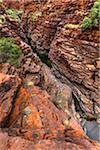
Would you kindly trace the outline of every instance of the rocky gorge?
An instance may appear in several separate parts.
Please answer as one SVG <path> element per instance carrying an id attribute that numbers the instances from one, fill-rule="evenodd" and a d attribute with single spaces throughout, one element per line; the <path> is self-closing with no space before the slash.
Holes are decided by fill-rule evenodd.
<path id="1" fill-rule="evenodd" d="M 42 0 L 38 1 L 30 0 L 20 1 L 5 0 L 0 3 L 0 40 L 1 38 L 0 47 L 0 115 L 0 150 L 43 150 L 41 149 L 48 150 L 100 150 L 100 122 L 99 118 L 100 108 L 99 96 L 100 98 L 99 85 L 99 71 L 100 67 L 99 52 L 99 29 L 98 24 L 94 25 L 94 20 L 89 20 L 84 26 L 83 21 L 85 17 L 89 16 L 90 19 L 93 9 L 97 14 L 97 8 L 100 7 L 100 1 L 90 0 Z M 3 46 L 5 45 L 7 50 L 15 49 L 10 53 L 11 57 L 9 55 L 5 56 Z M 16 50 L 20 48 L 21 52 L 19 54 Z M 9 45 L 11 39 L 11 47 Z"/>

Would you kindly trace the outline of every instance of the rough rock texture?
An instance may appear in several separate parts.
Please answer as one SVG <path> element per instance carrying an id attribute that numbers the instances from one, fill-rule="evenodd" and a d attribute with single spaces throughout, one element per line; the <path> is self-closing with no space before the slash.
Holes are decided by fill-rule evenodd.
<path id="1" fill-rule="evenodd" d="M 72 82 L 74 83 L 76 92 L 78 93 L 78 97 L 80 95 L 81 102 L 80 100 L 78 100 L 80 104 L 81 109 L 86 112 L 91 114 L 98 115 L 98 110 L 96 110 L 96 106 L 97 108 L 99 104 L 99 98 L 100 96 L 98 90 L 99 92 L 99 81 L 98 83 L 99 78 L 99 74 L 97 64 L 98 59 L 99 55 L 99 47 L 98 43 L 96 43 L 84 40 L 79 40 L 79 38 L 75 37 L 75 39 L 71 37 L 70 36 L 69 34 L 67 38 L 64 38 L 64 35 L 67 36 L 66 33 L 65 29 L 60 36 L 59 34 L 58 36 L 57 36 L 52 44 L 51 49 L 49 55 L 51 59 L 54 64 L 54 68 L 60 68 L 59 71 L 63 73 L 65 76 L 67 78 Z M 74 33 L 73 29 L 72 31 L 66 30 L 73 33 L 71 34 L 75 34 Z M 75 33 L 76 35 L 76 30 Z M 94 106 L 94 111 L 93 109 Z M 90 54 L 91 52 L 91 56 Z M 88 102 L 88 106 L 87 104 Z"/>
<path id="2" fill-rule="evenodd" d="M 10 18 L 5 12 L 4 7 L 0 4 L 0 14 L 5 16 L 5 22 L 0 23 L 0 37 L 13 37 L 23 52 L 23 56 L 20 68 L 15 68 L 7 64 L 0 64 L 0 136 L 0 150 L 20 150 L 34 149 L 37 150 L 77 150 L 99 150 L 100 146 L 97 142 L 90 139 L 86 134 L 82 128 L 86 129 L 84 123 L 84 119 L 89 121 L 94 119 L 96 126 L 92 133 L 97 129 L 98 113 L 100 112 L 99 105 L 98 79 L 99 74 L 98 72 L 100 65 L 98 57 L 99 53 L 98 36 L 97 28 L 83 32 L 78 28 L 65 28 L 65 24 L 80 24 L 90 8 L 93 4 L 94 0 L 92 1 L 81 0 L 77 2 L 76 0 L 59 0 L 38 1 L 26 0 L 23 7 L 24 11 L 22 17 L 21 23 L 18 22 Z M 41 62 L 41 59 L 36 55 L 45 54 L 49 56 L 52 62 L 52 67 L 51 69 Z M 9 0 L 7 5 L 12 4 L 12 8 L 14 5 Z M 96 137 L 95 139 L 99 140 L 96 133 L 94 133 Z M 19 8 L 18 2 L 15 8 Z M 91 137 L 91 130 L 88 135 Z M 33 53 L 32 51 L 36 52 L 37 54 Z M 88 127 L 88 121 L 86 125 Z"/>
<path id="3" fill-rule="evenodd" d="M 98 56 L 99 58 L 99 49 L 98 36 L 97 29 L 94 29 L 90 36 L 88 35 L 91 33 L 87 32 L 87 35 L 83 35 L 86 33 L 82 32 L 81 34 L 79 29 L 70 28 L 66 29 L 62 28 L 61 31 L 56 34 L 56 36 L 51 45 L 51 47 L 49 55 L 51 59 L 54 64 L 54 68 L 58 70 L 59 72 L 63 73 L 65 77 L 71 81 L 73 83 L 74 83 L 76 94 L 77 92 L 78 97 L 81 97 L 78 100 L 80 106 L 83 112 L 88 113 L 90 114 L 98 117 L 98 116 L 100 109 L 98 108 L 99 104 L 99 96 L 100 98 L 99 89 L 99 70 L 98 65 L 97 65 L 99 61 Z M 79 19 L 79 14 L 77 14 L 76 17 L 77 18 L 74 23 L 77 24 L 77 22 Z M 67 18 L 67 23 L 70 23 L 70 19 Z M 87 37 L 89 37 L 88 39 L 87 41 Z M 92 34 L 93 32 L 93 36 Z"/>
<path id="4" fill-rule="evenodd" d="M 24 5 L 24 0 L 3 0 L 5 6 L 7 7 L 16 8 L 14 9 L 19 9 L 23 7 Z"/>
<path id="5" fill-rule="evenodd" d="M 62 21 L 66 19 L 66 21 L 68 17 L 74 17 L 77 15 L 75 15 L 73 16 L 73 13 L 79 12 L 78 14 L 85 11 L 82 16 L 77 20 L 80 21 L 81 21 L 87 13 L 86 14 L 86 9 L 88 12 L 88 8 L 92 6 L 94 0 L 86 2 L 86 0 L 78 0 L 80 1 L 72 0 L 74 1 L 66 0 L 60 0 L 58 3 L 58 0 L 48 0 L 47 3 L 39 5 L 34 4 L 34 2 L 32 3 L 28 3 L 24 8 L 24 13 L 22 19 L 23 28 L 27 34 L 28 37 L 31 41 L 31 43 L 34 48 L 36 47 L 37 51 L 40 53 L 48 53 L 50 49 L 51 42 L 52 42 L 56 34 L 57 30 L 59 30 L 59 26 L 63 25 L 62 24 Z M 31 16 L 37 16 L 34 21 Z M 75 20 L 72 21 L 69 23 L 74 23 Z M 40 8 L 41 6 L 42 8 L 42 9 Z M 37 14 L 38 12 L 39 14 L 39 15 Z M 75 19 L 77 18 L 73 18 Z"/>
<path id="6" fill-rule="evenodd" d="M 3 150 L 7 149 L 8 150 L 16 150 L 20 149 L 20 150 L 24 149 L 25 150 L 29 149 L 30 150 L 34 149 L 34 144 L 31 142 L 23 139 L 19 137 L 15 137 L 7 136 L 9 135 L 5 132 L 2 132 L 1 130 L 0 135 L 0 149 Z"/>
<path id="7" fill-rule="evenodd" d="M 13 102 L 14 102 L 17 91 L 21 83 L 21 80 L 18 78 L 14 76 L 4 75 L 6 74 L 0 73 L 0 125 L 3 126 L 8 118 L 8 117 L 11 112 L 13 106 Z"/>
<path id="8" fill-rule="evenodd" d="M 51 140 L 40 140 L 40 142 L 35 144 L 32 142 L 19 137 L 13 137 L 9 136 L 6 132 L 0 132 L 0 149 L 3 150 L 7 149 L 8 150 L 20 150 L 18 149 L 23 150 L 21 149 L 27 150 L 27 149 L 31 150 L 35 149 L 36 150 L 41 150 L 43 149 L 48 150 L 46 149 L 51 150 L 51 149 L 56 150 L 70 150 L 70 149 L 74 150 L 78 149 L 76 150 L 85 150 L 85 148 L 84 147 L 79 145 L 78 147 L 76 144 L 71 143 L 71 145 L 68 141 L 67 143 L 63 141 Z M 90 150 L 96 150 L 94 149 L 96 148 L 92 149 Z"/>
<path id="9" fill-rule="evenodd" d="M 78 1 L 74 0 L 73 1 L 67 0 L 57 1 L 50 0 L 52 1 L 48 1 L 38 13 L 39 13 L 33 22 L 31 15 L 35 16 L 38 9 L 37 5 L 32 5 L 29 3 L 25 8 L 25 12 L 23 16 L 24 20 L 23 21 L 24 32 L 26 32 L 31 45 L 39 54 L 44 54 L 49 55 L 50 59 L 52 62 L 53 70 L 57 76 L 64 75 L 66 79 L 64 82 L 68 84 L 66 80 L 68 80 L 73 83 L 74 92 L 74 97 L 79 105 L 81 110 L 85 115 L 86 118 L 97 118 L 100 110 L 99 105 L 99 96 L 100 98 L 99 91 L 99 57 L 99 40 L 98 42 L 99 37 L 98 28 L 93 28 L 92 30 L 82 31 L 77 27 L 73 27 L 75 25 L 80 25 L 85 16 L 88 15 L 89 10 L 92 6 L 94 1 L 88 1 L 82 0 Z M 66 27 L 66 24 L 72 24 L 73 26 L 71 27 Z M 29 28 L 25 28 L 26 25 Z"/>
<path id="10" fill-rule="evenodd" d="M 38 87 L 34 86 L 34 85 L 32 81 L 25 84 L 18 89 L 17 94 L 12 105 L 13 106 L 11 111 L 6 113 L 8 116 L 7 120 L 1 116 L 2 117 L 2 121 L 1 126 L 2 127 L 0 139 L 1 144 L 0 145 L 2 150 L 3 150 L 3 147 L 10 149 L 11 148 L 16 147 L 16 149 L 24 147 L 25 150 L 27 146 L 27 148 L 31 149 L 34 145 L 34 148 L 38 149 L 38 147 L 46 149 L 46 147 L 49 149 L 54 148 L 55 150 L 58 149 L 70 149 L 73 145 L 73 149 L 77 149 L 75 148 L 82 149 L 98 149 L 99 145 L 95 142 L 91 141 L 89 138 L 88 139 L 84 133 L 84 132 L 80 126 L 69 111 L 68 110 L 64 112 L 63 109 L 59 109 L 59 107 L 56 107 L 52 101 L 52 95 L 50 95 L 44 90 L 42 90 Z M 2 73 L 0 77 L 1 77 L 1 81 L 2 81 L 6 78 L 5 80 L 9 81 L 10 76 L 9 75 L 5 75 Z M 6 89 L 9 91 L 5 94 L 5 97 L 10 94 L 11 95 L 10 91 L 11 91 L 10 89 Z M 31 142 L 24 140 L 25 139 L 35 142 L 36 144 L 31 143 Z M 18 84 L 14 82 L 14 86 L 15 88 Z M 14 98 L 10 97 L 8 102 Z M 2 104 L 1 107 L 4 111 L 5 110 Z M 16 137 L 11 137 L 14 136 L 19 136 L 22 138 Z M 4 107 L 8 109 L 8 105 Z M 53 145 L 49 148 L 50 143 L 51 144 Z M 13 91 L 14 90 L 13 86 L 12 85 L 12 89 Z M 14 81 L 12 80 L 9 85 Z M 3 102 L 6 102 L 5 98 Z M 3 87 L 2 82 L 1 82 L 1 87 L 2 85 Z M 63 94 L 64 90 L 63 92 L 60 94 Z M 0 113 L 3 114 L 3 112 Z M 19 143 L 18 145 L 16 144 Z M 63 145 L 60 144 L 62 143 Z"/>

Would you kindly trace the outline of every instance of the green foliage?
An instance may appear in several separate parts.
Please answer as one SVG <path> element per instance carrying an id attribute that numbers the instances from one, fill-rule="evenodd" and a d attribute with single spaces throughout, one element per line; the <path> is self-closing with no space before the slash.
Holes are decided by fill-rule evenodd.
<path id="1" fill-rule="evenodd" d="M 19 67 L 20 63 L 20 59 L 22 54 L 20 47 L 18 46 L 13 38 L 1 38 L 0 41 L 0 63 L 8 63 L 16 67 Z"/>
<path id="2" fill-rule="evenodd" d="M 6 9 L 6 11 L 7 15 L 14 19 L 18 20 L 19 23 L 21 20 L 22 10 L 18 10 L 11 8 L 10 8 Z"/>
<path id="3" fill-rule="evenodd" d="M 82 29 L 85 30 L 93 26 L 95 27 L 99 27 L 100 13 L 100 0 L 97 0 L 94 4 L 92 8 L 90 10 L 89 16 L 84 18 L 82 25 Z"/>
<path id="4" fill-rule="evenodd" d="M 83 21 L 82 27 L 85 31 L 88 27 L 89 29 L 92 25 L 92 21 L 91 18 L 87 17 L 85 17 Z"/>

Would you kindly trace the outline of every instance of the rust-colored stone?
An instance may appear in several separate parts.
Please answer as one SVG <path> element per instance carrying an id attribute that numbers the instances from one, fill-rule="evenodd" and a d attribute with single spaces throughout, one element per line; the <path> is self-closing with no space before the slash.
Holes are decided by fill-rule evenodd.
<path id="1" fill-rule="evenodd" d="M 3 8 L 0 4 L 0 14 L 4 14 L 6 21 L 2 24 L 0 24 L 0 37 L 13 37 L 22 50 L 23 54 L 20 68 L 15 68 L 7 64 L 0 64 L 0 128 L 1 126 L 0 135 L 0 150 L 24 150 L 22 149 L 49 150 L 99 150 L 100 148 L 100 144 L 86 136 L 84 130 L 87 131 L 85 127 L 84 120 L 89 119 L 94 121 L 97 127 L 97 119 L 99 112 L 99 99 L 98 84 L 100 63 L 98 57 L 98 48 L 99 50 L 98 39 L 99 33 L 97 32 L 97 28 L 90 29 L 84 32 L 79 29 L 77 25 L 81 23 L 84 18 L 88 13 L 94 1 L 78 0 L 80 1 L 74 0 L 73 1 L 67 0 L 57 0 L 35 1 L 29 0 L 21 1 L 17 1 L 15 5 L 9 0 L 7 6 L 11 5 L 14 8 L 18 8 L 24 4 L 23 10 L 24 9 L 21 22 L 15 21 L 5 14 L 4 6 Z M 43 54 L 49 55 L 52 62 L 52 67 L 51 69 L 41 62 L 37 55 L 33 53 L 33 51 L 38 52 L 38 55 Z M 71 27 L 66 26 L 66 24 L 71 24 Z M 92 135 L 95 131 L 93 129 Z"/>
<path id="2" fill-rule="evenodd" d="M 16 94 L 21 83 L 21 80 L 17 77 L 8 75 L 1 73 L 0 74 L 0 115 L 1 113 L 0 118 L 0 126 L 4 126 L 2 125 L 6 123 L 5 122 L 11 111 L 13 106 L 13 101 L 15 101 L 16 95 Z"/>

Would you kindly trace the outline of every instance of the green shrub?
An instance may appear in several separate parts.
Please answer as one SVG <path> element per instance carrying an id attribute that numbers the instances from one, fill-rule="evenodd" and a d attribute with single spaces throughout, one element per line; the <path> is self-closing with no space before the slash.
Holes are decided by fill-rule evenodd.
<path id="1" fill-rule="evenodd" d="M 92 21 L 91 18 L 87 17 L 85 17 L 83 21 L 82 27 L 85 31 L 88 27 L 89 29 L 92 25 Z"/>
<path id="2" fill-rule="evenodd" d="M 21 20 L 22 10 L 17 10 L 12 8 L 8 8 L 7 10 L 6 8 L 6 14 L 12 18 L 18 20 L 19 23 Z"/>
<path id="3" fill-rule="evenodd" d="M 95 2 L 93 6 L 90 11 L 91 15 L 90 13 L 93 23 L 94 26 L 99 26 L 100 16 L 100 0 L 96 2 Z"/>
<path id="4" fill-rule="evenodd" d="M 0 41 L 0 63 L 8 63 L 16 67 L 19 67 L 20 65 L 20 60 L 22 53 L 20 47 L 18 46 L 13 38 L 1 38 Z"/>
<path id="5" fill-rule="evenodd" d="M 94 4 L 92 8 L 90 10 L 89 16 L 84 18 L 82 25 L 82 29 L 85 30 L 93 26 L 95 27 L 99 27 L 100 13 L 100 0 L 97 0 Z"/>

